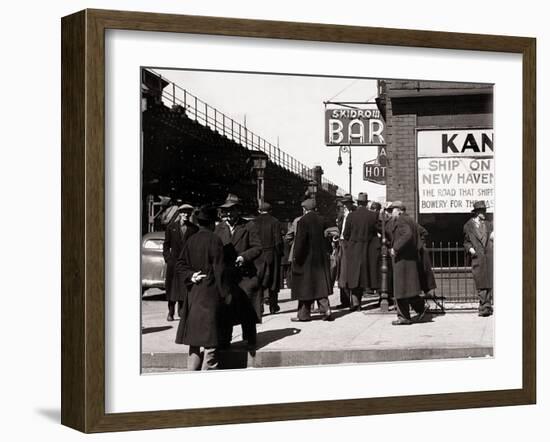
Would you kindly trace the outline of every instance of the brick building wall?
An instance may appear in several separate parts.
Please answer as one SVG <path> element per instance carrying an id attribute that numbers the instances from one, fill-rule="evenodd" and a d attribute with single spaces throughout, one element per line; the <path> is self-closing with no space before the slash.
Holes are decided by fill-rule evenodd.
<path id="1" fill-rule="evenodd" d="M 386 124 L 386 147 L 388 162 L 387 168 L 386 197 L 388 201 L 402 200 L 409 214 L 418 221 L 416 131 L 420 129 L 434 128 L 441 129 L 492 128 L 493 124 L 492 93 L 492 85 L 458 83 L 388 80 L 380 80 L 378 106 L 384 116 Z M 443 231 L 451 224 L 453 229 L 457 229 L 456 225 L 461 224 L 468 215 L 459 214 L 460 216 L 437 217 L 422 215 L 422 221 L 427 224 L 431 224 Z"/>

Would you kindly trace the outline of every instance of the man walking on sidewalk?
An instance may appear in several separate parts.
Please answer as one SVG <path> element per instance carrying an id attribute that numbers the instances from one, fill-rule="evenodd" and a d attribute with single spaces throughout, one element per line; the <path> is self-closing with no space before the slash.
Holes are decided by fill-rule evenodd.
<path id="1" fill-rule="evenodd" d="M 406 208 L 401 201 L 394 201 L 390 206 L 392 220 L 390 224 L 391 233 L 390 248 L 390 254 L 392 258 L 393 278 L 393 293 L 396 303 L 398 320 L 392 321 L 392 325 L 408 325 L 423 319 L 427 311 L 427 305 L 424 299 L 419 296 L 422 290 L 419 272 L 419 254 L 417 225 L 405 212 Z M 418 315 L 413 322 L 410 314 L 410 306 Z"/>
<path id="2" fill-rule="evenodd" d="M 464 246 L 467 256 L 471 259 L 472 272 L 479 299 L 479 316 L 487 317 L 493 315 L 493 236 L 493 226 L 492 222 L 486 220 L 486 206 L 484 201 L 476 201 L 472 211 L 474 215 L 464 226 Z"/>
<path id="3" fill-rule="evenodd" d="M 294 244 L 294 254 L 292 268 L 292 283 L 291 292 L 292 298 L 298 300 L 298 308 L 297 317 L 290 319 L 294 321 L 311 321 L 311 307 L 314 301 L 318 301 L 320 311 L 323 313 L 323 320 L 333 321 L 328 297 L 332 292 L 328 252 L 324 235 L 324 223 L 322 218 L 315 212 L 316 204 L 314 199 L 307 199 L 302 204 L 304 214 L 298 222 Z"/>

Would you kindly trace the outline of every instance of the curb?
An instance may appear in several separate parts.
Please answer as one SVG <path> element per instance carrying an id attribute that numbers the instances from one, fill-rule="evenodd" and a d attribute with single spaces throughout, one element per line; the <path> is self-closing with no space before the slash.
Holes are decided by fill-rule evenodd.
<path id="1" fill-rule="evenodd" d="M 238 349 L 221 351 L 219 357 L 221 366 L 225 369 L 290 367 L 345 364 L 354 363 L 399 362 L 404 361 L 467 358 L 493 357 L 493 347 L 470 347 L 441 348 L 435 347 L 428 348 L 376 349 L 302 351 L 290 350 L 264 351 L 258 350 L 255 356 L 251 356 L 245 349 Z M 157 372 L 161 369 L 170 370 L 174 369 L 185 370 L 187 366 L 187 353 L 182 352 L 178 353 L 142 353 L 141 359 L 143 373 L 153 368 Z"/>

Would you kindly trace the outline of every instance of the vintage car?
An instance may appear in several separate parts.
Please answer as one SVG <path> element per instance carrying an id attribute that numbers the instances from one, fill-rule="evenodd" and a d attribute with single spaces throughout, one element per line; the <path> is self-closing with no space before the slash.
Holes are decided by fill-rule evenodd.
<path id="1" fill-rule="evenodd" d="M 147 290 L 151 288 L 165 289 L 165 279 L 166 265 L 163 256 L 163 246 L 166 233 L 162 232 L 153 232 L 145 234 L 142 239 L 141 254 L 141 268 L 142 290 L 142 294 Z"/>

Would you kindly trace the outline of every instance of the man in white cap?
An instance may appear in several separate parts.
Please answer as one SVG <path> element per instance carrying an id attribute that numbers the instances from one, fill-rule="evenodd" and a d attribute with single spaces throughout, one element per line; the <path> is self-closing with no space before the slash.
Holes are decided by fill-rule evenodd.
<path id="1" fill-rule="evenodd" d="M 484 317 L 493 315 L 493 257 L 493 223 L 485 219 L 487 207 L 484 201 L 476 201 L 473 206 L 473 217 L 464 224 L 464 245 L 465 251 L 471 262 L 473 276 L 479 300 L 479 304 L 478 315 Z"/>
<path id="2" fill-rule="evenodd" d="M 168 303 L 168 312 L 167 321 L 174 321 L 175 309 L 176 301 L 178 304 L 178 313 L 182 306 L 187 294 L 187 288 L 184 284 L 180 284 L 179 280 L 176 276 L 175 268 L 176 262 L 187 240 L 198 231 L 198 227 L 190 222 L 190 217 L 195 208 L 189 204 L 183 204 L 178 207 L 178 215 L 174 219 L 167 227 L 165 233 L 165 239 L 163 245 L 163 256 L 166 263 L 165 286 L 166 296 Z"/>

